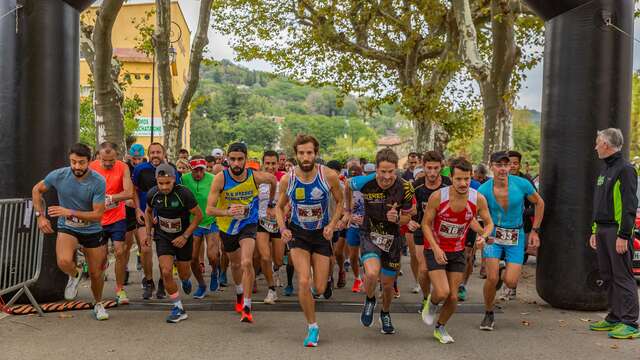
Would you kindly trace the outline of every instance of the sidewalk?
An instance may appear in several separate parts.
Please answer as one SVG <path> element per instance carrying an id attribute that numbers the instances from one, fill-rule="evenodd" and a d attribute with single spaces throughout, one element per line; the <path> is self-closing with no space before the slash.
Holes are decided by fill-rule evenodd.
<path id="1" fill-rule="evenodd" d="M 0 320 L 0 359 L 66 359 L 77 356 L 94 359 L 112 359 L 116 357 L 131 359 L 300 359 L 368 359 L 435 358 L 439 360 L 515 358 L 519 359 L 609 359 L 616 357 L 627 359 L 640 359 L 640 341 L 624 341 L 607 339 L 606 333 L 595 333 L 588 330 L 588 323 L 602 318 L 605 313 L 566 311 L 552 308 L 539 299 L 535 291 L 535 263 L 526 264 L 518 291 L 518 299 L 502 304 L 503 310 L 496 314 L 496 328 L 494 332 L 484 332 L 477 329 L 482 318 L 481 282 L 476 268 L 470 283 L 468 301 L 462 304 L 447 327 L 456 344 L 440 345 L 431 336 L 433 329 L 421 323 L 417 310 L 421 296 L 409 293 L 414 284 L 406 257 L 403 266 L 404 276 L 400 277 L 401 298 L 393 301 L 392 316 L 397 331 L 396 335 L 381 335 L 377 320 L 371 328 L 365 328 L 358 322 L 363 295 L 350 293 L 351 275 L 346 289 L 335 289 L 332 299 L 319 301 L 320 346 L 314 350 L 301 347 L 307 328 L 295 297 L 283 297 L 279 288 L 280 304 L 273 306 L 261 304 L 266 292 L 264 279 L 259 280 L 259 293 L 254 296 L 254 324 L 243 324 L 233 310 L 233 286 L 199 301 L 185 297 L 185 308 L 191 318 L 178 324 L 164 323 L 170 304 L 165 300 L 142 301 L 138 273 L 132 273 L 133 284 L 128 287 L 131 305 L 109 310 L 110 320 L 103 322 L 94 321 L 89 311 L 46 314 L 44 318 L 33 316 L 11 316 Z M 88 283 L 83 283 L 79 299 L 90 300 Z M 113 296 L 113 274 L 105 287 L 105 298 Z"/>

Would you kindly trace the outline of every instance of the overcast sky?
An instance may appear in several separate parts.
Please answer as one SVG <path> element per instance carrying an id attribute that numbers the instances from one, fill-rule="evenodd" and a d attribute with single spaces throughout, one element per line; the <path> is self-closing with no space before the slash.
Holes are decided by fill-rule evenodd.
<path id="1" fill-rule="evenodd" d="M 536 68 L 532 69 L 527 75 L 527 79 L 519 95 L 518 106 L 533 109 L 540 110 L 541 106 L 542 82 L 542 77 L 543 67 L 540 63 Z M 229 39 L 217 33 L 210 31 L 209 36 L 209 56 L 217 60 L 224 59 L 228 59 L 235 62 L 233 50 L 229 47 L 228 42 Z M 197 24 L 199 0 L 178 0 L 193 32 Z M 261 61 L 255 61 L 241 64 L 251 69 L 268 71 L 273 69 L 268 62 Z M 634 43 L 634 69 L 640 68 L 640 47 L 638 43 Z M 640 21 L 636 20 L 635 37 L 640 39 Z M 148 2 L 148 0 L 131 0 L 128 2 Z"/>

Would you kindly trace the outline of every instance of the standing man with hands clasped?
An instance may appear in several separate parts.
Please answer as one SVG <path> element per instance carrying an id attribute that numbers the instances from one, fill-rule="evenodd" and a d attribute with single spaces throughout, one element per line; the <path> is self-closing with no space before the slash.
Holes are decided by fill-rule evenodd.
<path id="1" fill-rule="evenodd" d="M 598 176 L 594 193 L 593 220 L 593 232 L 589 241 L 591 247 L 596 250 L 600 275 L 608 289 L 609 312 L 605 319 L 589 325 L 592 331 L 608 331 L 608 337 L 619 339 L 635 339 L 640 337 L 638 328 L 639 302 L 637 289 L 632 270 L 632 240 L 634 223 L 638 201 L 636 194 L 637 184 L 637 174 L 635 168 L 624 159 L 621 151 L 624 139 L 620 129 L 610 128 L 598 132 L 595 149 L 599 158 L 605 162 L 605 166 Z"/>

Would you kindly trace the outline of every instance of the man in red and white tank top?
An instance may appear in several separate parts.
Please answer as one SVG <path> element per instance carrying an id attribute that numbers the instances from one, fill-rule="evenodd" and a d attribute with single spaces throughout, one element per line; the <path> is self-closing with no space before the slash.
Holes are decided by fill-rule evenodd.
<path id="1" fill-rule="evenodd" d="M 422 319 L 428 325 L 432 325 L 439 306 L 443 302 L 434 333 L 434 337 L 443 344 L 455 342 L 445 329 L 446 323 L 457 309 L 457 290 L 463 279 L 466 266 L 465 249 L 466 234 L 469 228 L 478 233 L 476 243 L 480 246 L 493 229 L 493 225 L 485 197 L 476 191 L 470 188 L 472 166 L 465 158 L 456 158 L 451 163 L 451 175 L 452 185 L 441 189 L 435 192 L 430 196 L 421 225 L 426 241 L 424 251 L 432 287 L 430 298 L 422 312 Z M 484 229 L 476 220 L 476 214 L 484 221 Z"/>
<path id="2" fill-rule="evenodd" d="M 109 142 L 103 142 L 99 147 L 99 159 L 90 163 L 90 168 L 104 177 L 106 184 L 105 209 L 101 223 L 103 230 L 103 237 L 106 244 L 110 239 L 114 245 L 116 261 L 115 271 L 116 279 L 116 301 L 120 304 L 127 304 L 129 300 L 124 288 L 126 267 L 130 245 L 126 243 L 127 222 L 126 217 L 125 202 L 134 197 L 133 185 L 128 165 L 117 159 L 117 145 Z"/>

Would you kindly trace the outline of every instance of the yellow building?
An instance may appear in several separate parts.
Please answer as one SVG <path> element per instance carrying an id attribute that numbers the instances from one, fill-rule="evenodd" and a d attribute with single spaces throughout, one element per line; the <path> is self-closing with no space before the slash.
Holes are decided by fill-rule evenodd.
<path id="1" fill-rule="evenodd" d="M 141 37 L 136 25 L 143 23 L 154 26 L 155 22 L 155 3 L 146 3 L 124 4 L 116 19 L 112 33 L 113 54 L 122 64 L 121 77 L 129 76 L 131 84 L 126 87 L 125 96 L 131 98 L 137 94 L 143 101 L 143 106 L 141 114 L 138 118 L 138 128 L 134 134 L 137 138 L 136 142 L 147 148 L 151 141 L 152 93 L 152 83 L 155 82 L 153 119 L 154 127 L 154 141 L 163 143 L 162 119 L 160 114 L 157 71 L 155 80 L 152 79 L 153 69 L 153 59 L 135 49 Z M 172 27 L 171 32 L 172 47 L 175 51 L 174 62 L 172 63 L 173 87 L 174 96 L 180 96 L 186 86 L 187 81 L 191 34 L 182 11 L 177 1 L 172 1 L 171 8 Z M 90 88 L 89 81 L 90 70 L 84 59 L 81 59 L 80 70 L 81 96 L 88 96 Z M 184 148 L 190 149 L 190 117 L 187 117 L 182 134 L 182 143 Z M 83 14 L 83 21 L 94 22 L 97 7 L 92 7 Z"/>

